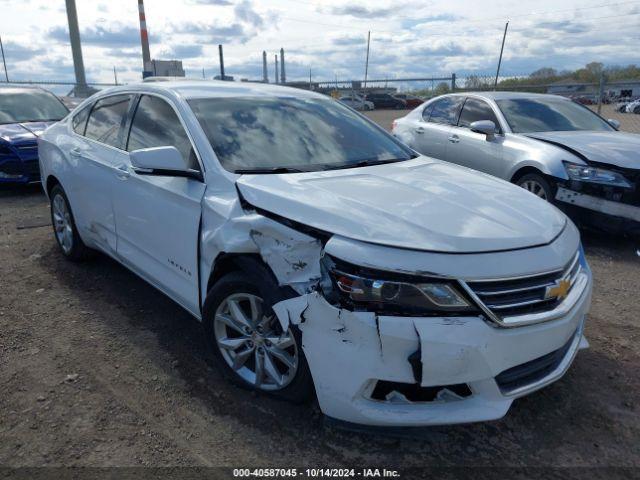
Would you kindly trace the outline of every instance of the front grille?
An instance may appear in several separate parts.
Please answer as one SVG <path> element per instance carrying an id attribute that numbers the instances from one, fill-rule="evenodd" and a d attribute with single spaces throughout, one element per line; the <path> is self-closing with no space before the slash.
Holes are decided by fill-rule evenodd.
<path id="1" fill-rule="evenodd" d="M 564 269 L 548 273 L 521 278 L 468 282 L 467 285 L 487 308 L 491 310 L 493 314 L 500 318 L 539 313 L 554 310 L 563 300 L 556 297 L 547 297 L 547 290 L 556 286 L 562 280 L 568 280 L 572 288 L 580 270 L 579 253 L 570 262 Z"/>
<path id="2" fill-rule="evenodd" d="M 504 371 L 495 377 L 496 382 L 503 394 L 507 394 L 519 388 L 536 382 L 544 378 L 557 369 L 569 350 L 577 332 L 562 346 L 558 349 L 543 356 Z"/>

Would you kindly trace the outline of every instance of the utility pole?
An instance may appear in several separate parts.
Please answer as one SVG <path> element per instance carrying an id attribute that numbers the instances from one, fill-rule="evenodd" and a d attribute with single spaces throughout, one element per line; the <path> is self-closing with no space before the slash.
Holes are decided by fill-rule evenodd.
<path id="1" fill-rule="evenodd" d="M 203 66 L 202 71 L 202 77 L 203 79 L 207 78 L 205 76 L 205 70 Z"/>
<path id="2" fill-rule="evenodd" d="M 86 94 L 88 89 L 86 82 L 81 46 L 81 45 L 77 14 L 75 0 L 65 0 L 68 20 L 69 33 L 73 59 L 76 82 L 74 89 L 75 94 L 81 93 L 81 95 Z"/>
<path id="3" fill-rule="evenodd" d="M 282 47 L 280 50 L 280 63 L 281 71 L 280 80 L 282 84 L 286 83 L 285 62 L 284 50 Z"/>
<path id="4" fill-rule="evenodd" d="M 225 80 L 224 71 L 224 54 L 222 51 L 222 44 L 218 45 L 218 53 L 220 56 L 220 80 Z"/>
<path id="5" fill-rule="evenodd" d="M 267 55 L 266 51 L 263 51 L 263 83 L 269 83 L 268 76 L 267 59 Z"/>
<path id="6" fill-rule="evenodd" d="M 367 41 L 366 60 L 365 67 L 364 84 L 364 88 L 366 92 L 368 72 L 369 57 L 370 47 L 370 30 L 368 33 Z"/>
<path id="7" fill-rule="evenodd" d="M 0 49 L 2 54 L 2 58 L 4 67 L 6 82 L 9 83 L 8 74 L 6 63 L 3 46 L 2 41 L 0 36 Z"/>
<path id="8" fill-rule="evenodd" d="M 279 82 L 278 62 L 278 56 L 276 53 L 275 58 L 275 83 L 278 84 Z"/>
<path id="9" fill-rule="evenodd" d="M 114 64 L 113 69 L 115 85 L 117 86 L 118 85 L 118 81 L 117 74 L 116 66 Z"/>
<path id="10" fill-rule="evenodd" d="M 599 83 L 598 101 L 597 108 L 597 113 L 601 115 L 602 104 L 604 95 L 605 81 L 605 74 L 604 69 L 603 69 L 600 74 Z"/>
<path id="11" fill-rule="evenodd" d="M 497 70 L 494 85 L 494 92 L 497 88 L 498 78 L 499 76 L 504 47 L 509 22 L 506 22 L 502 42 Z"/>
<path id="12" fill-rule="evenodd" d="M 312 71 L 310 67 L 309 72 L 309 90 L 313 90 L 312 85 Z"/>

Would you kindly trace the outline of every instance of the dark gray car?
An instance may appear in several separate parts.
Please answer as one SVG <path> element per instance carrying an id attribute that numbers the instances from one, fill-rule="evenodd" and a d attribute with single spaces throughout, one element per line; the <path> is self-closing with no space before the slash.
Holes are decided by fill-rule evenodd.
<path id="1" fill-rule="evenodd" d="M 504 92 L 468 93 L 440 96 L 417 108 L 404 117 L 394 122 L 393 134 L 420 153 L 478 170 L 515 183 L 544 199 L 551 201 L 582 223 L 617 231 L 640 232 L 640 192 L 637 187 L 640 180 L 640 135 L 618 132 L 619 122 L 604 119 L 585 107 L 566 98 L 550 95 Z"/>

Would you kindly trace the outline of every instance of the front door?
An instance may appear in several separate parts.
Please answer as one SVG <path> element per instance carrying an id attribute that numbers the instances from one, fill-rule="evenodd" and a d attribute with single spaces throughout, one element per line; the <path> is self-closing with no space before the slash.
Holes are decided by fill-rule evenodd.
<path id="1" fill-rule="evenodd" d="M 123 152 L 114 160 L 123 173 L 114 195 L 114 207 L 117 229 L 117 252 L 122 261 L 195 315 L 200 314 L 198 271 L 198 252 L 201 203 L 205 189 L 205 184 L 194 179 L 168 176 L 139 175 L 133 171 L 127 152 Z M 158 146 L 174 146 L 190 161 L 193 168 L 201 168 L 190 140 L 175 110 L 166 100 L 158 96 L 142 95 L 135 110 L 126 144 L 127 151 Z"/>
<path id="2" fill-rule="evenodd" d="M 463 105 L 459 118 L 458 126 L 452 127 L 447 143 L 446 160 L 496 176 L 503 177 L 505 172 L 505 165 L 503 161 L 503 147 L 504 137 L 498 119 L 488 103 L 476 98 L 468 98 Z M 471 123 L 482 120 L 491 120 L 496 126 L 496 134 L 489 137 L 485 134 L 471 131 L 470 127 Z"/>

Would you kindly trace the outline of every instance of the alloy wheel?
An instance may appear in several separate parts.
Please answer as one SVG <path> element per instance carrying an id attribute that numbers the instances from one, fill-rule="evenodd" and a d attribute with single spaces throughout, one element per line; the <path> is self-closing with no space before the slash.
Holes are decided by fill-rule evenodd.
<path id="1" fill-rule="evenodd" d="M 520 186 L 521 187 L 539 197 L 544 200 L 547 200 L 547 195 L 545 190 L 543 186 L 538 182 L 534 180 L 529 179 L 521 183 Z"/>
<path id="2" fill-rule="evenodd" d="M 237 293 L 229 296 L 222 301 L 216 311 L 214 321 L 214 331 L 216 343 L 224 359 L 233 372 L 246 382 L 262 390 L 272 391 L 283 389 L 292 381 L 296 374 L 299 362 L 297 346 L 291 328 L 284 333 L 275 315 L 265 315 L 262 297 L 247 293 Z"/>
<path id="3" fill-rule="evenodd" d="M 69 254 L 73 247 L 73 230 L 71 216 L 64 197 L 60 194 L 56 194 L 53 199 L 52 204 L 54 227 L 56 237 L 64 253 Z"/>

